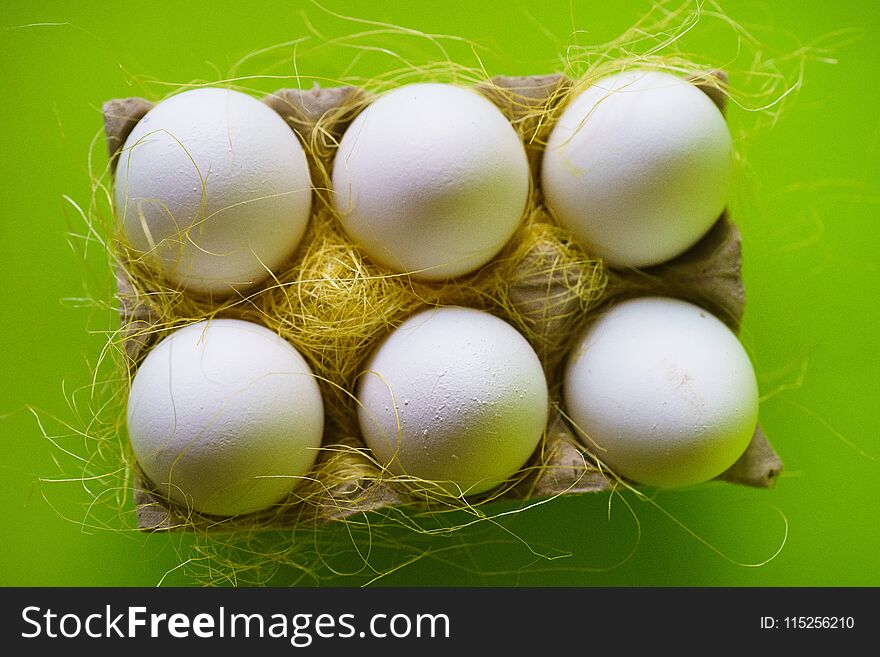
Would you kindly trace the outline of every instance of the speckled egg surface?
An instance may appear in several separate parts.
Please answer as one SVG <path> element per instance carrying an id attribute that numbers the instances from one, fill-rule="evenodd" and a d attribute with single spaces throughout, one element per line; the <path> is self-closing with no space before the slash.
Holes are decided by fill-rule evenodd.
<path id="1" fill-rule="evenodd" d="M 541 364 L 528 342 L 511 325 L 485 312 L 459 307 L 447 307 L 423 311 L 409 318 L 384 341 L 368 361 L 358 393 L 360 426 L 365 441 L 381 463 L 389 464 L 392 471 L 442 483 L 454 493 L 477 494 L 497 486 L 523 466 L 539 444 L 548 416 L 548 390 Z"/>

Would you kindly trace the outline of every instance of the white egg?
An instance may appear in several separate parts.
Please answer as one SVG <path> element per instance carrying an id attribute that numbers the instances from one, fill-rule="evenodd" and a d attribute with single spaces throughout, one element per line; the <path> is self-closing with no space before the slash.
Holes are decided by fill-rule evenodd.
<path id="1" fill-rule="evenodd" d="M 115 196 L 117 212 L 126 240 L 170 282 L 197 293 L 224 296 L 249 287 L 267 278 L 292 256 L 306 230 L 311 204 L 311 185 L 306 157 L 298 138 L 280 116 L 258 100 L 237 91 L 214 88 L 188 90 L 159 103 L 138 122 L 124 144 L 116 169 Z"/>
<path id="2" fill-rule="evenodd" d="M 508 479 L 525 464 L 541 440 L 548 417 L 548 389 L 540 361 L 526 340 L 511 325 L 485 312 L 458 307 L 425 310 L 408 319 L 385 340 L 369 360 L 359 390 L 359 423 L 365 441 L 381 463 L 390 465 L 391 470 L 439 483 L 454 493 L 476 494 L 486 491 Z"/>
<path id="3" fill-rule="evenodd" d="M 621 475 L 640 484 L 673 487 L 705 482 L 729 468 L 746 450 L 756 427 L 758 411 L 758 389 L 749 357 L 732 331 L 712 314 L 692 304 L 671 298 L 645 297 L 619 303 L 590 324 L 572 352 L 563 381 L 566 409 L 586 445 L 605 463 Z"/>
<path id="4" fill-rule="evenodd" d="M 559 223 L 573 233 L 585 247 L 614 267 L 645 267 L 671 259 L 695 244 L 716 221 L 726 206 L 732 173 L 732 142 L 724 117 L 708 96 L 687 81 L 662 72 L 632 71 L 598 80 L 575 98 L 562 114 L 548 140 L 542 164 L 542 186 L 546 204 Z"/>
<path id="5" fill-rule="evenodd" d="M 334 163 L 332 176 L 335 204 L 345 230 L 372 259 L 397 272 L 408 272 L 422 280 L 442 280 L 469 273 L 490 261 L 513 235 L 524 213 L 529 191 L 529 169 L 523 144 L 509 122 L 492 103 L 472 90 L 445 84 L 426 83 L 403 86 L 379 98 L 358 115 L 343 136 Z"/>
<path id="6" fill-rule="evenodd" d="M 322 439 L 324 416 L 320 391 L 307 363 L 294 347 L 266 328 L 249 322 L 226 318 L 192 324 L 169 335 L 152 349 L 139 368 L 132 383 L 127 410 L 127 422 L 133 451 L 141 468 L 157 489 L 185 507 L 207 514 L 231 516 L 260 510 L 282 500 L 303 479 L 315 461 Z"/>

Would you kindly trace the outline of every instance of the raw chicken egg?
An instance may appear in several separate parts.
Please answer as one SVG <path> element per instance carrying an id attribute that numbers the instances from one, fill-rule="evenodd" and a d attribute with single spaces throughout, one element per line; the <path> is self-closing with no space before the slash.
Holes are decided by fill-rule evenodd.
<path id="1" fill-rule="evenodd" d="M 283 500 L 301 481 L 315 461 L 322 439 L 324 415 L 320 391 L 309 367 L 297 350 L 270 330 L 252 323 L 233 319 L 217 319 L 193 324 L 172 333 L 151 350 L 133 378 L 127 409 L 127 422 L 132 448 L 142 470 L 158 491 L 185 507 L 207 514 L 230 516 L 256 511 Z"/>
<path id="2" fill-rule="evenodd" d="M 488 263 L 512 237 L 524 213 L 530 186 L 529 168 L 523 144 L 509 122 L 492 103 L 473 90 L 448 84 L 424 83 L 403 86 L 380 97 L 359 114 L 343 135 L 331 172 L 336 208 L 345 229 L 371 259 L 397 272 L 406 272 L 422 280 L 443 280 L 466 274 Z"/>
<path id="3" fill-rule="evenodd" d="M 545 203 L 558 222 L 570 231 L 590 253 L 603 258 L 612 267 L 644 267 L 670 260 L 696 243 L 717 220 L 726 206 L 732 173 L 732 142 L 724 117 L 707 95 L 687 81 L 663 72 L 635 70 L 599 79 L 574 99 L 562 114 L 549 137 L 542 163 L 542 185 Z"/>
<path id="4" fill-rule="evenodd" d="M 130 246 L 171 283 L 197 293 L 223 296 L 251 287 L 282 267 L 295 251 L 306 230 L 311 204 L 311 184 L 305 153 L 296 135 L 279 115 L 258 100 L 237 91 L 215 88 L 187 90 L 159 103 L 138 122 L 126 140 L 116 168 L 115 197 L 117 212 L 124 236 Z"/>
<path id="5" fill-rule="evenodd" d="M 564 378 L 564 393 L 567 412 L 584 442 L 598 458 L 624 477 L 641 484 L 664 487 L 682 486 L 706 481 L 724 472 L 744 453 L 755 431 L 758 413 L 758 390 L 751 362 L 734 333 L 715 316 L 695 305 L 672 298 L 646 297 L 618 303 L 589 325 L 572 352 Z"/>
<path id="6" fill-rule="evenodd" d="M 542 438 L 548 416 L 548 390 L 541 363 L 526 339 L 505 321 L 479 310 L 457 307 L 446 307 L 421 311 L 403 323 L 378 348 L 369 361 L 358 392 L 360 428 L 365 441 L 381 463 L 389 465 L 392 471 L 439 483 L 452 493 L 477 494 L 498 486 L 525 465 Z"/>

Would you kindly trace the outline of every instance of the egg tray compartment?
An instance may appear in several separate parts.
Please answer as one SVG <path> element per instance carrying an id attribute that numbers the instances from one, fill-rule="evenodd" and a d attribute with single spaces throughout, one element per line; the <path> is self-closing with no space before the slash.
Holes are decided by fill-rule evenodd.
<path id="1" fill-rule="evenodd" d="M 519 260 L 507 286 L 507 298 L 529 327 L 533 343 L 547 372 L 551 399 L 560 402 L 563 356 L 579 330 L 603 306 L 631 297 L 650 294 L 684 298 L 710 311 L 738 333 L 744 310 L 740 232 L 725 211 L 709 232 L 688 251 L 667 263 L 639 270 L 614 271 L 594 262 L 595 272 L 582 272 L 583 263 L 562 262 L 562 266 L 546 266 L 558 260 L 553 244 L 538 243 Z M 294 491 L 286 502 L 248 517 L 248 527 L 285 528 L 334 520 L 392 505 L 423 506 L 427 504 L 386 480 L 357 436 L 324 436 L 324 447 L 339 443 L 346 448 L 323 451 L 314 470 L 319 492 L 304 499 Z M 553 406 L 544 439 L 521 476 L 492 499 L 524 499 L 611 490 L 618 482 L 578 440 L 557 406 Z M 334 146 L 352 119 L 370 102 L 366 92 L 352 86 L 321 88 L 316 85 L 312 90 L 280 89 L 262 100 L 285 120 L 305 144 L 323 143 L 323 148 L 306 149 L 314 187 L 327 181 Z M 499 76 L 474 87 L 500 109 L 524 139 L 533 185 L 529 212 L 541 212 L 540 167 L 543 144 L 574 83 L 561 74 L 521 77 Z M 169 331 L 159 327 L 149 296 L 138 291 L 137 268 L 116 265 L 117 291 L 121 323 L 119 335 L 131 374 L 153 344 Z M 185 510 L 158 493 L 133 465 L 133 483 L 139 529 L 151 531 L 192 528 L 233 529 L 244 519 L 219 519 Z M 716 479 L 736 484 L 766 488 L 774 484 L 782 468 L 781 461 L 759 426 L 741 459 Z M 112 173 L 120 150 L 135 125 L 154 105 L 141 97 L 110 100 L 102 106 Z M 726 76 L 722 70 L 695 74 L 691 79 L 724 113 Z M 579 276 L 600 273 L 605 287 L 598 298 L 585 301 L 573 291 Z M 336 468 L 331 485 L 321 485 L 321 475 L 327 467 Z M 327 199 L 316 192 L 312 212 Z M 499 308 L 488 308 L 508 320 Z M 236 316 L 234 308 L 222 316 Z"/>

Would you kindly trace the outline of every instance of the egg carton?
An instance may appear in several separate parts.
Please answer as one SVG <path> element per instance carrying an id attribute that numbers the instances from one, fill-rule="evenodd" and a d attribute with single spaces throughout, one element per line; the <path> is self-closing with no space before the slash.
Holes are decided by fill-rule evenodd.
<path id="1" fill-rule="evenodd" d="M 609 271 L 602 303 L 608 304 L 639 295 L 661 295 L 686 299 L 710 311 L 737 333 L 743 316 L 745 298 L 741 272 L 741 235 L 726 209 L 711 230 L 688 251 L 667 263 L 639 270 Z M 389 483 L 363 453 L 354 448 L 336 456 L 342 465 L 354 465 L 359 477 L 326 487 L 317 499 L 298 503 L 295 491 L 288 503 L 254 515 L 252 527 L 285 528 L 316 521 L 331 521 L 393 505 L 417 505 L 421 502 Z M 611 490 L 618 483 L 579 441 L 560 412 L 552 411 L 543 443 L 529 464 L 526 475 L 497 499 L 528 499 Z M 552 125 L 542 123 L 538 117 L 554 116 L 553 105 L 562 101 L 573 82 L 561 74 L 520 77 L 499 76 L 474 88 L 491 100 L 522 133 L 536 136 L 525 142 L 534 188 L 539 187 L 542 144 Z M 509 295 L 519 312 L 540 329 L 539 334 L 564 340 L 571 338 L 572 326 L 559 318 L 578 312 L 580 300 L 566 293 L 579 271 L 536 266 L 554 256 L 537 248 L 526 257 L 510 282 Z M 350 86 L 323 88 L 316 86 L 311 90 L 281 89 L 262 99 L 308 144 L 320 118 L 334 115 L 335 122 L 322 121 L 323 136 L 337 140 L 369 99 L 363 90 Z M 157 320 L 146 299 L 138 295 L 125 267 L 116 268 L 122 347 L 133 369 L 159 335 L 149 330 Z M 194 527 L 219 527 L 217 519 L 182 510 L 158 493 L 134 466 L 133 480 L 138 527 L 150 531 Z M 781 461 L 759 426 L 743 456 L 716 479 L 740 485 L 764 488 L 773 486 L 782 468 Z M 136 123 L 154 106 L 142 97 L 110 100 L 102 107 L 112 172 L 119 152 Z M 721 90 L 727 79 L 722 70 L 695 74 L 691 79 L 724 113 L 726 97 Z M 321 168 L 310 153 L 310 168 L 315 181 Z M 346 438 L 344 443 L 365 449 L 355 438 Z M 551 381 L 551 395 L 559 390 L 559 381 Z M 547 299 L 553 299 L 553 312 L 547 313 Z M 325 445 L 335 442 L 336 437 L 325 436 Z"/>

